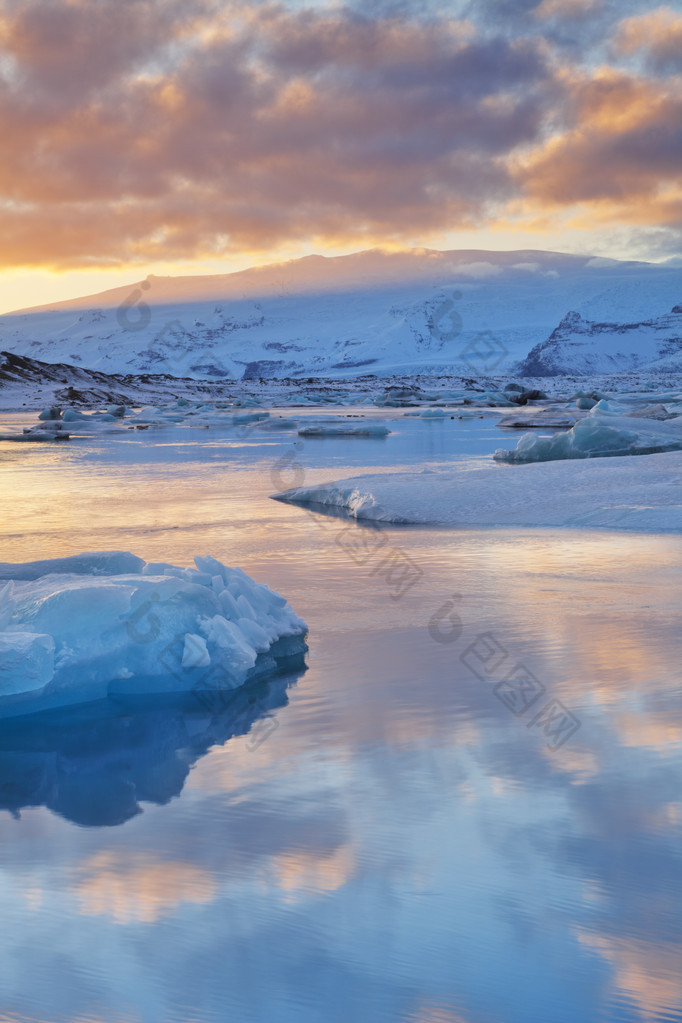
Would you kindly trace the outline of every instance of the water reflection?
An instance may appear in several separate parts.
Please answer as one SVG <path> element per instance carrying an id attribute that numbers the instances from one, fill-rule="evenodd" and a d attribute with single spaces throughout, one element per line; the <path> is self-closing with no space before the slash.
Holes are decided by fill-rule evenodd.
<path id="1" fill-rule="evenodd" d="M 339 543 L 338 520 L 320 517 L 273 501 L 268 457 L 260 467 L 230 463 L 219 445 L 185 450 L 181 465 L 170 446 L 139 452 L 139 465 L 95 460 L 84 468 L 75 450 L 60 457 L 59 474 L 32 478 L 46 512 L 0 521 L 24 534 L 25 558 L 73 552 L 60 514 L 97 533 L 97 546 L 122 547 L 185 564 L 201 545 L 285 594 L 310 625 L 309 669 L 299 686 L 279 678 L 258 689 L 269 709 L 114 704 L 0 729 L 1 804 L 22 819 L 0 813 L 0 1017 L 13 1023 L 672 1023 L 682 1021 L 682 546 L 678 538 L 552 531 L 385 531 L 423 570 L 420 582 L 392 601 L 385 578 Z M 477 678 L 460 658 L 471 642 L 491 631 L 513 664 L 527 664 L 547 690 L 579 716 L 582 727 L 558 749 L 494 693 L 500 675 Z M 311 479 L 324 470 L 328 478 L 358 473 L 350 454 L 341 466 L 341 442 L 307 445 L 301 457 Z M 440 643 L 431 636 L 428 621 L 453 593 L 462 633 Z M 416 427 L 405 443 L 390 436 L 384 446 L 409 462 L 418 456 Z M 279 724 L 255 750 L 248 747 L 258 725 L 274 713 Z M 324 446 L 327 460 L 338 443 L 339 463 L 324 468 L 313 456 Z M 136 543 L 121 539 L 128 532 L 169 527 Z M 63 488 L 60 503 L 47 483 Z"/>
<path id="2" fill-rule="evenodd" d="M 276 711 L 288 704 L 287 690 L 302 673 L 278 677 L 229 692 L 214 693 L 200 701 L 194 694 L 153 698 L 119 697 L 89 705 L 34 714 L 0 721 L 0 808 L 18 817 L 23 808 L 42 806 L 77 824 L 95 827 L 120 825 L 142 812 L 141 803 L 165 804 L 181 793 L 191 768 L 211 747 L 224 745 L 231 737 L 248 735 L 247 748 L 256 749 L 277 726 Z"/>

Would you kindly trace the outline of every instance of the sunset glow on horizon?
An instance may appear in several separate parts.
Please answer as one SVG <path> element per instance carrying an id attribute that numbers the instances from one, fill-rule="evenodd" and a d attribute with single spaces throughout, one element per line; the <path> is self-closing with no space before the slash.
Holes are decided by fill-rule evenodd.
<path id="1" fill-rule="evenodd" d="M 678 2 L 653 6 L 643 0 L 459 0 L 445 8 L 435 3 L 220 3 L 204 0 L 0 0 L 0 119 L 5 143 L 0 196 L 2 210 L 0 312 L 65 299 L 137 281 L 149 273 L 179 275 L 228 272 L 311 254 L 338 255 L 373 247 L 534 248 L 659 261 L 682 255 L 682 11 Z"/>

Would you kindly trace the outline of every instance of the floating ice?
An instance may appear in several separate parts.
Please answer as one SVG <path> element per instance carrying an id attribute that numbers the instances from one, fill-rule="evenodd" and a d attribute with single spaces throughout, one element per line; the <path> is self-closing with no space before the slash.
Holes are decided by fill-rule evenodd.
<path id="1" fill-rule="evenodd" d="M 315 437 L 353 436 L 360 437 L 385 437 L 391 432 L 388 427 L 383 424 L 370 421 L 352 421 L 347 419 L 342 421 L 332 422 L 315 422 L 299 427 L 298 436 Z"/>
<path id="2" fill-rule="evenodd" d="M 142 559 L 128 552 L 111 551 L 111 552 L 90 553 L 59 558 L 17 564 L 0 562 L 0 580 L 35 580 L 49 574 L 63 574 L 90 575 L 94 577 L 104 577 L 119 574 L 131 574 L 141 572 L 146 563 Z"/>
<path id="3" fill-rule="evenodd" d="M 431 407 L 424 409 L 418 413 L 419 417 L 425 419 L 438 419 L 449 418 L 452 413 L 446 409 L 438 407 Z"/>
<path id="4" fill-rule="evenodd" d="M 299 420 L 293 418 L 279 417 L 274 417 L 262 421 L 257 424 L 258 431 L 267 431 L 290 430 L 297 429 L 299 425 Z"/>
<path id="5" fill-rule="evenodd" d="M 272 496 L 278 500 L 302 505 L 324 513 L 378 523 L 452 526 L 460 528 L 503 527 L 560 527 L 682 532 L 682 452 L 673 452 L 637 458 L 586 459 L 504 467 L 491 462 L 480 468 L 389 472 L 355 477 L 316 485 L 300 487 Z"/>
<path id="6" fill-rule="evenodd" d="M 584 417 L 587 413 L 575 409 L 571 412 L 553 408 L 532 410 L 531 412 L 521 411 L 515 414 L 507 414 L 498 421 L 497 426 L 510 429 L 526 428 L 541 428 L 568 429 L 576 424 L 578 420 Z"/>
<path id="7" fill-rule="evenodd" d="M 657 419 L 637 418 L 607 411 L 600 400 L 601 407 L 596 407 L 567 432 L 548 436 L 539 436 L 528 433 L 521 437 L 515 450 L 497 449 L 494 454 L 495 460 L 512 463 L 540 462 L 553 460 L 649 454 L 682 449 L 682 418 L 677 418 L 664 422 Z"/>
<path id="8" fill-rule="evenodd" d="M 306 625 L 279 594 L 254 581 L 240 569 L 227 567 L 211 557 L 195 557 L 196 568 L 182 568 L 162 563 L 148 564 L 126 552 L 106 552 L 18 565 L 0 564 L 0 616 L 0 713 L 17 712 L 16 701 L 39 701 L 39 708 L 100 698 L 108 694 L 183 691 L 200 688 L 231 689 L 286 665 L 296 668 L 305 652 Z"/>
<path id="9" fill-rule="evenodd" d="M 631 411 L 627 413 L 627 417 L 651 419 L 663 421 L 676 418 L 677 413 L 668 410 L 666 406 L 661 403 L 656 404 Z"/>
<path id="10" fill-rule="evenodd" d="M 70 407 L 63 410 L 55 407 L 47 410 L 39 415 L 37 425 L 24 429 L 23 435 L 26 440 L 65 439 L 72 434 L 96 434 L 104 432 L 120 432 L 125 411 L 124 406 L 119 406 L 118 411 L 97 412 L 87 413 Z"/>

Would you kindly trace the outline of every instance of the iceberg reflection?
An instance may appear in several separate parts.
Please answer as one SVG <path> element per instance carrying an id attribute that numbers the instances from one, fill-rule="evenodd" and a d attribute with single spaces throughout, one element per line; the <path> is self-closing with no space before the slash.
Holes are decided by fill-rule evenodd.
<path id="1" fill-rule="evenodd" d="M 93 704 L 58 709 L 0 721 L 0 807 L 18 817 L 23 808 L 43 806 L 77 824 L 95 827 L 120 825 L 142 811 L 141 802 L 164 804 L 181 793 L 190 769 L 212 746 L 222 745 L 235 736 L 248 736 L 247 747 L 254 749 L 277 727 L 276 711 L 288 704 L 287 690 L 304 673 L 300 671 L 227 691 L 159 697 L 116 697 Z"/>

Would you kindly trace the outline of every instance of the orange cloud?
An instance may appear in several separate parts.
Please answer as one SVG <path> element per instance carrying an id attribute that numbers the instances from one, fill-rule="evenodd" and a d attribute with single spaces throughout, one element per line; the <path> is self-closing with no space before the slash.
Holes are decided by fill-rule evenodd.
<path id="1" fill-rule="evenodd" d="M 166 4 L 157 25 L 158 5 L 146 0 L 123 6 L 110 0 L 56 0 L 47 7 L 39 0 L 19 0 L 4 17 L 1 35 L 8 57 L 0 76 L 0 126 L 8 155 L 0 161 L 1 265 L 71 266 L 199 257 L 330 238 L 347 246 L 382 240 L 395 242 L 482 221 L 488 203 L 509 193 L 506 152 L 537 137 L 544 116 L 539 88 L 549 75 L 541 44 L 533 40 L 484 40 L 468 23 L 444 16 L 435 21 L 381 17 L 359 18 L 346 9 L 298 11 L 272 6 L 231 5 L 211 23 L 202 0 Z"/>
<path id="2" fill-rule="evenodd" d="M 628 55 L 643 54 L 651 64 L 663 70 L 676 68 L 682 70 L 682 15 L 673 11 L 668 5 L 659 7 L 648 13 L 627 18 L 620 23 L 613 39 L 613 47 L 617 53 Z"/>
<path id="3" fill-rule="evenodd" d="M 602 204 L 598 214 L 611 222 L 651 224 L 679 223 L 677 200 L 662 193 L 680 181 L 680 97 L 676 84 L 612 69 L 565 72 L 555 25 L 570 14 L 576 31 L 580 15 L 604 14 L 599 0 L 543 0 L 515 34 L 446 15 L 362 15 L 344 6 L 300 8 L 208 0 L 141 0 L 128 4 L 105 0 L 0 0 L 0 130 L 5 144 L 0 166 L 0 265 L 67 268 L 210 259 L 247 252 L 258 258 L 284 246 L 353 248 L 379 244 L 423 244 L 456 230 L 495 226 L 522 209 L 521 223 L 543 230 L 543 217 L 560 216 L 577 204 Z M 615 42 L 626 56 L 633 44 L 635 18 L 621 22 Z M 654 43 L 675 25 L 662 7 L 651 23 Z"/>
<path id="4" fill-rule="evenodd" d="M 682 120 L 682 94 L 667 83 L 630 75 L 603 68 L 591 78 L 577 78 L 567 82 L 567 104 L 573 123 L 569 129 L 557 134 L 516 164 L 516 177 L 530 204 L 562 211 L 585 203 L 587 216 L 606 222 L 677 224 L 681 223 L 682 175 L 682 139 L 678 127 Z"/>

